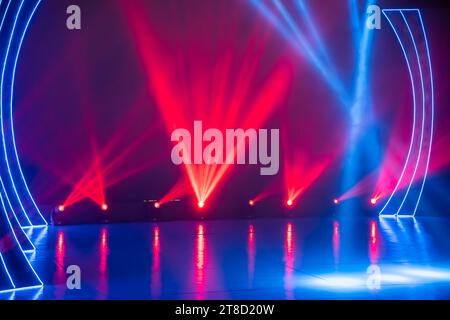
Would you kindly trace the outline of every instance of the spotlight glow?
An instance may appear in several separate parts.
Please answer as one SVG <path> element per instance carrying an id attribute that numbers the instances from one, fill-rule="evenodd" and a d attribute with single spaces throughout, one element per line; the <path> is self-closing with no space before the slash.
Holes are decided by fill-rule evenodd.
<path id="1" fill-rule="evenodd" d="M 199 201 L 198 204 L 198 206 L 201 210 L 205 205 L 205 203 L 203 201 Z"/>
<path id="2" fill-rule="evenodd" d="M 155 202 L 154 205 L 155 208 L 158 209 L 160 208 L 160 203 L 159 202 Z"/>
<path id="3" fill-rule="evenodd" d="M 293 200 L 289 199 L 286 201 L 286 203 L 288 207 L 292 207 L 293 205 Z"/>
<path id="4" fill-rule="evenodd" d="M 249 200 L 249 204 L 250 206 L 254 206 L 255 203 L 254 200 Z"/>
<path id="5" fill-rule="evenodd" d="M 340 199 L 334 199 L 333 201 L 335 205 L 338 205 L 340 201 L 338 200 Z"/>
<path id="6" fill-rule="evenodd" d="M 58 207 L 58 211 L 61 212 L 63 212 L 65 210 L 65 206 L 63 205 L 59 205 Z"/>
<path id="7" fill-rule="evenodd" d="M 101 208 L 103 211 L 107 211 L 108 210 L 108 206 L 105 202 L 104 204 L 102 204 Z"/>
<path id="8" fill-rule="evenodd" d="M 372 198 L 371 197 L 370 202 L 372 205 L 376 205 L 378 200 L 377 198 Z"/>

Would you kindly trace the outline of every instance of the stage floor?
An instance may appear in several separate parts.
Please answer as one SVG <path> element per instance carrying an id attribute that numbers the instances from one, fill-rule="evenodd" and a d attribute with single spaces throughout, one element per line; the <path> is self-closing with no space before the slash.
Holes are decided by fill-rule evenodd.
<path id="1" fill-rule="evenodd" d="M 0 299 L 450 299 L 450 219 L 443 218 L 391 219 L 305 219 L 272 219 L 217 221 L 190 221 L 151 223 L 54 227 L 28 230 L 38 250 L 30 256 L 32 263 L 46 285 L 43 289 L 22 291 L 0 295 Z M 68 290 L 66 284 L 66 267 L 77 264 L 81 269 L 82 290 Z"/>

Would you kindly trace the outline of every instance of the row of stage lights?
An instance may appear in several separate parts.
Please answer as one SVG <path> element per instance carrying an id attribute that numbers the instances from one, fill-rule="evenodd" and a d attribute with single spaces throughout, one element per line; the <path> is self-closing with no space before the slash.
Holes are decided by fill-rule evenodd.
<path id="1" fill-rule="evenodd" d="M 65 211 L 66 209 L 67 208 L 63 205 L 59 205 L 57 208 L 57 211 L 61 213 Z M 107 211 L 109 207 L 106 203 L 105 203 L 100 206 L 100 207 L 102 211 Z"/>
<path id="2" fill-rule="evenodd" d="M 290 199 L 287 199 L 285 205 L 290 208 L 294 207 L 294 200 Z M 157 209 L 161 208 L 161 204 L 158 200 L 153 202 L 153 206 L 156 210 Z M 60 205 L 57 207 L 57 211 L 61 213 L 65 211 L 66 207 L 64 205 Z M 104 203 L 100 207 L 102 211 L 108 211 L 109 208 L 108 204 Z M 376 205 L 379 199 L 375 198 L 371 198 L 370 201 L 369 201 L 371 205 Z M 252 207 L 256 205 L 256 201 L 252 199 L 248 200 L 248 205 Z M 205 207 L 205 203 L 201 201 L 197 203 L 198 208 L 201 209 Z M 333 202 L 335 205 L 339 205 L 341 201 L 338 199 L 334 199 Z"/>

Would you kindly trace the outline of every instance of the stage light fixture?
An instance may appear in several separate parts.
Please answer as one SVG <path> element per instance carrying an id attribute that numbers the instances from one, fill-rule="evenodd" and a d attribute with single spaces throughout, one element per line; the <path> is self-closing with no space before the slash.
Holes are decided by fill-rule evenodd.
<path id="1" fill-rule="evenodd" d="M 154 205 L 155 208 L 158 209 L 160 208 L 160 203 L 159 202 L 155 202 Z"/>
<path id="2" fill-rule="evenodd" d="M 333 201 L 335 205 L 338 205 L 340 203 L 339 199 L 334 199 Z"/>
<path id="3" fill-rule="evenodd" d="M 288 199 L 286 202 L 286 203 L 288 207 L 292 207 L 293 203 L 293 200 L 292 199 Z"/>
<path id="4" fill-rule="evenodd" d="M 249 200 L 249 204 L 250 206 L 254 206 L 255 203 L 254 200 Z"/>
<path id="5" fill-rule="evenodd" d="M 200 209 L 204 207 L 205 203 L 203 201 L 199 201 L 198 204 L 198 206 Z"/>
<path id="6" fill-rule="evenodd" d="M 104 204 L 102 204 L 101 208 L 103 211 L 107 211 L 108 210 L 108 206 L 105 202 Z"/>
<path id="7" fill-rule="evenodd" d="M 372 198 L 371 197 L 370 202 L 372 205 L 376 205 L 378 200 L 377 198 Z"/>
<path id="8" fill-rule="evenodd" d="M 57 209 L 58 209 L 59 212 L 63 212 L 65 210 L 65 206 L 63 205 L 59 205 Z"/>

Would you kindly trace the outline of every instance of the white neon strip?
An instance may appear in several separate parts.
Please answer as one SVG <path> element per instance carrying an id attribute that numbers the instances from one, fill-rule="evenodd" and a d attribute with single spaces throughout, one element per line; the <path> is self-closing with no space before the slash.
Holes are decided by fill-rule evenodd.
<path id="1" fill-rule="evenodd" d="M 405 163 L 400 176 L 395 187 L 388 200 L 384 206 L 381 210 L 379 214 L 381 215 L 387 207 L 397 190 L 402 180 L 408 164 L 410 157 L 414 141 L 415 130 L 416 120 L 416 103 L 415 84 L 411 68 L 407 54 L 403 44 L 398 33 L 393 24 L 384 10 L 383 9 L 383 13 L 387 19 L 393 30 L 399 42 L 406 61 L 410 77 L 411 85 L 412 85 L 414 113 L 413 111 L 413 126 L 411 140 L 410 145 Z"/>
<path id="2" fill-rule="evenodd" d="M 44 223 L 44 225 L 36 225 L 39 226 L 47 226 L 48 224 L 38 207 L 30 191 L 24 175 L 21 167 L 17 149 L 16 146 L 14 127 L 13 108 L 13 98 L 14 92 L 15 76 L 18 60 L 24 39 L 28 29 L 30 23 L 36 11 L 42 0 L 39 0 L 33 9 L 28 19 L 21 37 L 17 51 L 13 68 L 11 88 L 10 103 L 10 123 L 11 133 L 15 155 L 20 174 L 25 187 L 28 194 L 36 210 Z"/>
<path id="3" fill-rule="evenodd" d="M 431 118 L 430 141 L 428 150 L 427 161 L 424 176 L 419 194 L 415 208 L 412 214 L 415 216 L 418 206 L 420 202 L 423 191 L 425 184 L 428 172 L 431 154 L 433 140 L 434 128 L 434 89 L 433 76 L 431 60 L 430 52 L 428 43 L 427 36 L 420 11 L 419 12 L 419 18 L 421 25 L 424 37 L 426 48 L 429 68 L 431 89 L 431 109 L 432 107 Z"/>
<path id="4" fill-rule="evenodd" d="M 9 10 L 9 7 L 11 3 L 11 0 L 9 0 L 3 16 L 1 21 L 0 28 L 0 34 L 3 27 L 4 22 L 6 18 L 8 10 Z M 0 176 L 0 181 L 3 188 L 4 188 L 3 181 L 2 183 L 1 178 Z"/>
<path id="5" fill-rule="evenodd" d="M 12 279 L 8 269 L 6 265 L 2 255 L 0 251 L 0 260 L 1 260 L 5 271 L 9 279 L 11 284 L 13 287 L 14 288 L 16 287 Z M 1 290 L 0 292 L 2 292 Z"/>
<path id="6" fill-rule="evenodd" d="M 8 218 L 6 209 L 1 192 L 0 195 L 0 201 L 4 210 L 3 210 L 6 220 L 7 220 L 11 230 L 11 234 L 12 234 L 25 260 L 36 277 L 36 278 L 40 284 L 40 286 L 43 286 L 43 283 L 35 271 L 25 254 L 21 247 L 19 242 L 13 230 L 12 224 Z M 14 290 L 17 290 L 30 288 L 32 287 L 26 287 L 22 288 L 17 288 Z"/>
<path id="7" fill-rule="evenodd" d="M 407 198 L 414 181 L 417 171 L 418 167 L 420 163 L 423 144 L 424 131 L 425 127 L 425 97 L 424 80 L 422 70 L 421 62 L 419 54 L 414 36 L 408 23 L 406 18 L 402 12 L 400 12 L 405 23 L 412 40 L 416 55 L 419 71 L 421 79 L 422 99 L 422 118 L 421 135 L 419 149 L 418 157 L 416 163 L 413 174 L 406 192 L 399 208 L 398 209 L 397 214 L 399 214 Z"/>
<path id="8" fill-rule="evenodd" d="M 399 12 L 404 11 L 402 12 L 411 11 L 415 11 L 419 12 L 420 10 L 416 8 L 417 9 L 408 8 L 404 8 L 406 9 L 384 9 L 381 11 L 385 12 L 383 11 L 390 12 Z"/>
<path id="9" fill-rule="evenodd" d="M 11 1 L 12 0 L 9 0 L 9 1 L 5 10 L 5 13 L 2 19 L 0 26 L 0 32 L 2 28 L 3 27 L 4 21 L 6 17 L 6 14 L 9 8 Z"/>
<path id="10" fill-rule="evenodd" d="M 18 291 L 30 290 L 35 289 L 39 289 L 43 287 L 43 285 L 38 285 L 34 286 L 31 286 L 19 288 L 6 290 L 2 291 L 0 291 L 0 293 L 14 293 Z"/>
<path id="11" fill-rule="evenodd" d="M 398 216 L 394 214 L 380 214 L 380 216 L 379 214 L 380 218 L 395 218 Z"/>
<path id="12" fill-rule="evenodd" d="M 43 286 L 41 286 L 32 299 L 33 300 L 37 300 L 42 293 L 43 291 Z"/>
<path id="13" fill-rule="evenodd" d="M 19 225 L 23 230 L 23 228 L 20 223 L 19 223 L 16 215 L 11 203 L 7 194 L 6 193 L 6 189 L 2 179 L 1 180 L 1 176 L 0 179 L 0 183 L 5 193 L 5 197 L 7 201 L 9 208 L 10 208 L 13 215 L 15 219 L 18 223 Z"/>
<path id="14" fill-rule="evenodd" d="M 34 244 L 33 244 L 24 230 L 24 229 L 19 222 L 19 221 L 16 215 L 8 197 L 6 194 L 6 192 L 5 187 L 1 178 L 0 177 L 0 182 L 2 186 L 4 193 L 5 191 L 5 196 L 7 200 L 9 208 L 10 208 L 13 215 L 13 217 L 16 222 L 16 223 L 22 231 L 23 235 L 27 238 L 28 242 L 31 244 L 32 248 L 31 252 L 35 250 Z M 21 247 L 23 246 L 19 243 L 19 244 Z"/>

